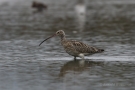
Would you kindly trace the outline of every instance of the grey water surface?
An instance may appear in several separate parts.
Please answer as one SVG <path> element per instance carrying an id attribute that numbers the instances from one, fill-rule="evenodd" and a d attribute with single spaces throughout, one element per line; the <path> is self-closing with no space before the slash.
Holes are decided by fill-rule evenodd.
<path id="1" fill-rule="evenodd" d="M 87 11 L 80 15 L 76 7 L 77 5 L 76 0 L 38 0 L 48 5 L 48 9 L 43 12 L 35 12 L 35 10 L 31 8 L 31 4 L 33 0 L 0 0 L 0 90 L 135 90 L 135 0 L 85 0 L 84 4 L 85 6 L 85 11 Z M 55 32 L 60 29 L 64 30 L 67 38 L 76 40 L 81 41 L 90 45 L 105 49 L 105 52 L 85 57 L 86 61 L 82 61 L 79 57 L 78 60 L 74 61 L 72 56 L 68 55 L 61 46 L 59 37 L 55 37 L 45 42 L 40 46 L 38 46 L 40 42 L 49 36 L 55 33 Z"/>

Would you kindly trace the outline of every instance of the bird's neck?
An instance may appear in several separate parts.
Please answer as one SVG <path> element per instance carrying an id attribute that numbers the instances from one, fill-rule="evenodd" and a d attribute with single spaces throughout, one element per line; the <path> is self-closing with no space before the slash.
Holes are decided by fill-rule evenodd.
<path id="1" fill-rule="evenodd" d="M 66 38 L 63 34 L 63 36 L 61 36 L 61 41 L 66 40 Z"/>

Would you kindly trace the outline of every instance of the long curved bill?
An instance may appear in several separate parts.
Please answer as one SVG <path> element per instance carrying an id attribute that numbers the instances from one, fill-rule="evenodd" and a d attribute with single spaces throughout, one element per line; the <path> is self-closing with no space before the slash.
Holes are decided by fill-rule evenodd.
<path id="1" fill-rule="evenodd" d="M 44 42 L 49 39 L 57 35 L 55 34 L 51 36 L 42 41 L 39 45 L 39 46 Z"/>

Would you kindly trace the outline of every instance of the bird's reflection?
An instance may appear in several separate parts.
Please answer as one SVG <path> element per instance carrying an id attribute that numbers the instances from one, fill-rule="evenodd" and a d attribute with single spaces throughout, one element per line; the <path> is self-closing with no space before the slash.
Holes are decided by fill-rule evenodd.
<path id="1" fill-rule="evenodd" d="M 75 6 L 75 10 L 77 18 L 78 25 L 77 25 L 80 31 L 82 31 L 84 28 L 85 23 L 86 11 L 86 6 L 84 1 L 86 0 L 77 0 L 77 2 Z"/>
<path id="2" fill-rule="evenodd" d="M 77 72 L 81 72 L 85 70 L 90 67 L 95 66 L 97 66 L 102 64 L 104 63 L 97 61 L 99 62 L 95 61 L 97 62 L 94 61 L 84 60 L 73 60 L 75 61 L 70 61 L 64 64 L 61 68 L 59 76 L 62 77 L 63 76 L 70 71 Z"/>

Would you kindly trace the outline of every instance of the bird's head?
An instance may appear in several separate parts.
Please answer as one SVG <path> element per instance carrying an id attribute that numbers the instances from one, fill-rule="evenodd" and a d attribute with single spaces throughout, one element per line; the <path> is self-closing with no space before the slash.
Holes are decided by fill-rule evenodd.
<path id="1" fill-rule="evenodd" d="M 56 33 L 44 40 L 39 44 L 39 46 L 45 41 L 55 36 L 59 36 L 62 40 L 63 37 L 65 37 L 65 32 L 62 30 L 58 30 Z"/>
<path id="2" fill-rule="evenodd" d="M 65 36 L 65 32 L 62 30 L 58 30 L 56 33 L 56 35 L 60 37 Z"/>

